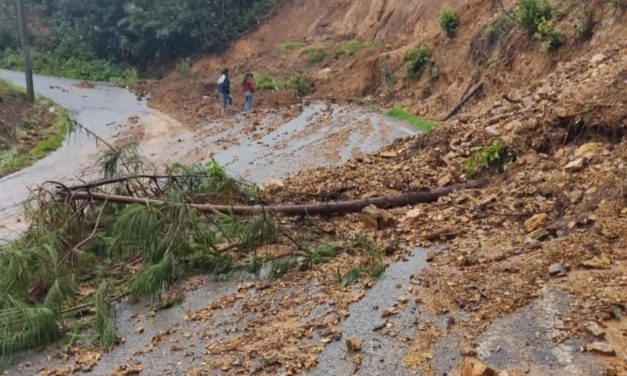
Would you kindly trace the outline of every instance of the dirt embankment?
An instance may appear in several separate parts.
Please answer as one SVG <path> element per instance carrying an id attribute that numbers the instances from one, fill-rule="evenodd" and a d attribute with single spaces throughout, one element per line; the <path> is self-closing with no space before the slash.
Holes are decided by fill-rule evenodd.
<path id="1" fill-rule="evenodd" d="M 151 104 L 190 125 L 217 116 L 218 104 L 215 85 L 219 69 L 227 65 L 233 72 L 233 90 L 236 108 L 241 105 L 239 77 L 245 72 L 268 73 L 281 80 L 288 80 L 293 74 L 306 74 L 313 86 L 313 96 L 335 100 L 352 99 L 386 106 L 401 105 L 424 117 L 438 118 L 454 106 L 467 90 L 479 81 L 485 84 L 482 94 L 469 104 L 467 109 L 480 102 L 491 102 L 510 89 L 530 86 L 566 62 L 604 46 L 618 43 L 627 31 L 624 8 L 613 8 L 605 1 L 556 3 L 554 22 L 566 36 L 566 43 L 556 51 L 544 52 L 539 41 L 505 15 L 497 1 L 448 1 L 460 15 L 460 24 L 455 38 L 448 38 L 437 23 L 438 14 L 445 1 L 406 2 L 398 0 L 379 1 L 361 0 L 340 1 L 324 0 L 291 0 L 277 6 L 259 28 L 243 36 L 221 55 L 211 56 L 195 60 L 191 75 L 182 75 L 173 70 L 161 81 L 146 84 L 140 91 L 152 94 Z M 407 78 L 405 72 L 406 56 L 408 49 L 422 45 L 429 47 L 433 64 L 418 78 Z M 298 97 L 288 90 L 258 92 L 256 106 L 276 108 L 296 101 Z M 309 50 L 323 50 L 325 55 L 321 62 L 309 63 Z M 578 32 L 585 16 L 587 33 Z M 511 9 L 515 1 L 504 1 L 506 8 Z M 299 42 L 288 47 L 288 42 Z"/>

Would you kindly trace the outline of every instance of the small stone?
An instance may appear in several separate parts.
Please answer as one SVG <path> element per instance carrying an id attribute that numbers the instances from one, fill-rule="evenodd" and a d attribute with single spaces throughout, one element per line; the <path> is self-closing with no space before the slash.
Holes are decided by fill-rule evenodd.
<path id="1" fill-rule="evenodd" d="M 394 152 L 381 152 L 379 155 L 380 157 L 389 159 L 396 158 L 398 155 L 398 153 Z"/>
<path id="2" fill-rule="evenodd" d="M 263 191 L 270 192 L 277 192 L 285 188 L 285 185 L 281 180 L 274 178 L 262 183 L 261 188 Z"/>
<path id="3" fill-rule="evenodd" d="M 585 329 L 592 335 L 596 337 L 602 337 L 605 335 L 605 331 L 595 322 L 591 322 L 587 324 L 586 323 Z"/>
<path id="4" fill-rule="evenodd" d="M 549 275 L 553 276 L 557 276 L 566 274 L 566 269 L 563 264 L 559 263 L 555 263 L 549 266 Z"/>
<path id="5" fill-rule="evenodd" d="M 582 199 L 584 195 L 584 192 L 578 189 L 576 189 L 567 194 L 569 200 L 572 204 L 576 204 L 579 203 Z"/>
<path id="6" fill-rule="evenodd" d="M 527 232 L 530 233 L 536 230 L 541 227 L 544 222 L 548 219 L 548 214 L 544 213 L 542 213 L 533 216 L 524 223 L 524 227 Z"/>
<path id="7" fill-rule="evenodd" d="M 362 346 L 362 342 L 363 342 L 361 338 L 352 336 L 354 337 L 348 337 L 346 340 L 346 345 L 348 350 L 352 352 L 356 352 L 361 351 Z"/>
<path id="8" fill-rule="evenodd" d="M 590 260 L 587 260 L 582 263 L 582 266 L 589 269 L 609 269 L 611 266 L 611 260 L 608 256 L 604 255 L 596 257 L 595 257 Z"/>
<path id="9" fill-rule="evenodd" d="M 135 333 L 140 334 L 144 332 L 144 328 L 142 327 L 138 327 L 134 329 Z"/>
<path id="10" fill-rule="evenodd" d="M 594 157 L 595 156 L 600 154 L 600 152 L 599 152 L 602 147 L 600 143 L 586 143 L 577 148 L 574 153 L 575 158 L 579 158 L 582 157 L 590 159 Z"/>
<path id="11" fill-rule="evenodd" d="M 590 63 L 591 64 L 594 66 L 595 66 L 603 62 L 606 58 L 606 57 L 604 54 L 600 53 L 598 53 L 591 58 Z"/>
<path id="12" fill-rule="evenodd" d="M 565 166 L 564 170 L 571 173 L 578 172 L 582 170 L 586 167 L 587 163 L 587 159 L 583 157 L 580 157 L 570 162 Z"/>
<path id="13" fill-rule="evenodd" d="M 615 351 L 609 344 L 601 342 L 596 341 L 586 345 L 586 351 L 591 352 L 595 352 L 600 353 L 606 355 L 615 355 Z"/>
<path id="14" fill-rule="evenodd" d="M 437 184 L 439 187 L 443 187 L 448 185 L 453 181 L 454 177 L 452 174 L 448 173 L 438 179 Z"/>
<path id="15" fill-rule="evenodd" d="M 462 369 L 461 376 L 496 376 L 496 372 L 494 370 L 478 360 L 473 358 L 467 358 L 462 365 Z"/>
<path id="16" fill-rule="evenodd" d="M 399 310 L 395 307 L 391 307 L 386 309 L 385 309 L 382 314 L 383 319 L 384 318 L 397 315 L 399 312 Z"/>

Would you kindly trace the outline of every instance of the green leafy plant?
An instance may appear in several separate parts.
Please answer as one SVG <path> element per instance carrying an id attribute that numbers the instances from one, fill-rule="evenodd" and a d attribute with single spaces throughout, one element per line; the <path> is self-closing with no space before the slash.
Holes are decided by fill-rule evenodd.
<path id="1" fill-rule="evenodd" d="M 385 115 L 394 118 L 402 120 L 410 124 L 419 130 L 424 131 L 428 131 L 437 128 L 437 123 L 429 120 L 420 118 L 410 113 L 402 107 L 393 107 L 385 111 Z"/>
<path id="2" fill-rule="evenodd" d="M 323 61 L 326 57 L 328 53 L 325 49 L 310 49 L 305 52 L 307 57 L 307 61 L 309 65 L 314 65 L 319 63 Z"/>
<path id="3" fill-rule="evenodd" d="M 257 90 L 278 91 L 284 86 L 281 81 L 272 75 L 268 73 L 261 73 L 254 76 L 254 85 Z"/>
<path id="4" fill-rule="evenodd" d="M 438 18 L 438 22 L 443 31 L 447 34 L 448 37 L 454 37 L 459 26 L 459 16 L 454 8 L 447 4 L 445 4 L 441 9 Z"/>
<path id="5" fill-rule="evenodd" d="M 476 147 L 472 149 L 473 154 L 462 162 L 466 175 L 472 177 L 477 175 L 484 171 L 494 169 L 500 172 L 502 172 L 512 163 L 516 161 L 517 156 L 515 150 L 508 146 L 499 140 L 493 140 L 489 146 Z"/>
<path id="6" fill-rule="evenodd" d="M 577 13 L 577 19 L 575 25 L 575 34 L 576 38 L 580 40 L 584 40 L 589 39 L 592 35 L 593 22 L 591 14 L 586 7 L 581 7 Z"/>
<path id="7" fill-rule="evenodd" d="M 424 46 L 419 46 L 421 47 L 415 48 L 415 47 L 409 50 L 406 56 L 407 65 L 406 66 L 406 72 L 408 77 L 412 78 L 419 77 L 422 73 L 429 65 L 431 62 L 431 54 L 428 47 Z"/>
<path id="8" fill-rule="evenodd" d="M 180 59 L 177 65 L 177 72 L 181 75 L 190 75 L 192 72 L 192 64 L 190 59 L 188 58 L 183 58 L 185 59 Z"/>
<path id="9" fill-rule="evenodd" d="M 294 90 L 298 96 L 304 96 L 308 95 L 311 91 L 311 86 L 308 79 L 304 75 L 298 74 L 294 74 L 296 75 L 291 76 L 287 83 L 287 87 L 291 90 Z"/>
<path id="10" fill-rule="evenodd" d="M 273 261 L 271 264 L 269 273 L 268 277 L 272 280 L 276 280 L 284 275 L 290 270 L 297 265 L 296 259 L 292 257 L 283 257 Z"/>
<path id="11" fill-rule="evenodd" d="M 520 24 L 524 27 L 531 33 L 537 32 L 540 24 L 543 20 L 551 20 L 553 13 L 553 8 L 547 0 L 519 0 L 517 4 L 516 14 L 516 18 Z"/>
<path id="12" fill-rule="evenodd" d="M 538 25 L 535 37 L 542 41 L 543 48 L 548 51 L 554 50 L 560 47 L 565 41 L 565 37 L 559 28 L 554 27 L 550 20 L 542 19 Z"/>

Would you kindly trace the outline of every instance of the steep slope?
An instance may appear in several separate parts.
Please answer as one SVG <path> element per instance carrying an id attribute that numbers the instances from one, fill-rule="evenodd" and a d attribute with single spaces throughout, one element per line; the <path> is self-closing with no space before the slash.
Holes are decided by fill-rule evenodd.
<path id="1" fill-rule="evenodd" d="M 616 44 L 627 31 L 624 8 L 620 3 L 616 9 L 605 1 L 555 3 L 554 22 L 566 36 L 565 45 L 555 51 L 543 51 L 539 40 L 508 18 L 497 1 L 466 0 L 406 2 L 402 1 L 346 0 L 342 1 L 322 0 L 293 0 L 281 2 L 257 29 L 245 35 L 221 56 L 210 56 L 196 61 L 191 75 L 185 77 L 174 71 L 163 80 L 146 88 L 152 95 L 153 105 L 176 115 L 190 125 L 216 113 L 217 101 L 209 105 L 203 96 L 213 96 L 217 72 L 223 66 L 231 67 L 237 79 L 243 72 L 268 73 L 284 81 L 296 73 L 306 74 L 314 87 L 313 97 L 332 99 L 358 99 L 365 102 L 376 102 L 383 106 L 402 105 L 425 117 L 438 118 L 454 105 L 471 86 L 479 82 L 485 83 L 481 98 L 491 100 L 510 88 L 525 88 L 550 73 L 562 63 L 606 45 Z M 421 45 L 427 46 L 431 53 L 432 63 L 419 78 L 407 78 L 405 72 L 406 56 L 409 49 Z M 447 37 L 437 23 L 438 14 L 445 2 L 455 8 L 460 17 L 460 25 L 454 38 Z M 275 108 L 298 100 L 293 93 L 284 90 L 260 92 L 257 98 L 258 104 Z M 324 51 L 325 57 L 318 63 L 308 63 L 308 54 L 311 49 Z M 348 54 L 342 52 L 349 42 L 358 46 Z M 505 7 L 510 11 L 516 3 L 505 0 Z M 299 42 L 288 48 L 283 47 L 289 42 Z M 235 95 L 237 105 L 241 98 Z M 239 90 L 235 81 L 235 94 Z M 584 26 L 585 32 L 577 31 Z"/>

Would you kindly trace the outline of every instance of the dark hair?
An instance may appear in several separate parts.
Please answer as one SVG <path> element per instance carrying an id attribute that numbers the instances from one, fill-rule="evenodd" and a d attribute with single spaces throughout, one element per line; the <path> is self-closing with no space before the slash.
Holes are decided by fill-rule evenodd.
<path id="1" fill-rule="evenodd" d="M 229 74 L 229 70 L 230 69 L 227 68 L 223 69 L 222 74 Z"/>
<path id="2" fill-rule="evenodd" d="M 243 84 L 245 84 L 248 78 L 252 78 L 251 79 L 255 76 L 251 73 L 250 72 L 246 73 L 243 80 Z"/>

